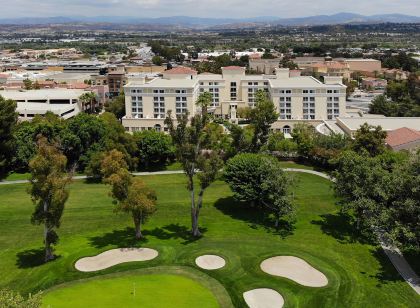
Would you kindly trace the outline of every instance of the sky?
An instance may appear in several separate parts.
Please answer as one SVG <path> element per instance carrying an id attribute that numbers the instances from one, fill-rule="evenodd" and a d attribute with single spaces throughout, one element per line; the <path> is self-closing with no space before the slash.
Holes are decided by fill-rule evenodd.
<path id="1" fill-rule="evenodd" d="M 0 18 L 33 17 L 62 16 L 124 16 L 147 17 L 157 17 L 181 15 L 186 16 L 219 18 L 226 17 L 232 18 L 255 17 L 259 16 L 298 17 L 345 12 L 359 13 L 365 15 L 396 13 L 420 16 L 420 0 L 414 0 L 315 0 L 0 0 Z"/>

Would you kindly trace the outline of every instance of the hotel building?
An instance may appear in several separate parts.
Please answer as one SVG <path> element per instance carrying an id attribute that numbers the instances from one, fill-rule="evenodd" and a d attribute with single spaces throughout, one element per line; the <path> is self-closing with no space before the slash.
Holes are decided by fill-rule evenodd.
<path id="1" fill-rule="evenodd" d="M 302 76 L 292 76 L 288 69 L 277 69 L 274 75 L 245 75 L 245 68 L 236 66 L 222 67 L 222 74 L 213 74 L 207 73 L 199 74 L 194 70 L 184 67 L 179 67 L 163 72 L 164 76 L 148 81 L 143 78 L 131 79 L 124 88 L 126 97 L 126 115 L 122 121 L 126 130 L 130 132 L 154 128 L 158 130 L 164 130 L 164 120 L 168 110 L 172 110 L 173 115 L 181 114 L 187 111 L 192 115 L 200 110 L 195 104 L 200 93 L 209 92 L 213 95 L 213 99 L 210 110 L 215 116 L 237 122 L 237 108 L 255 107 L 255 93 L 259 90 L 265 90 L 274 103 L 280 118 L 271 127 L 275 130 L 281 130 L 288 133 L 297 122 L 306 122 L 315 126 L 319 124 L 324 120 L 331 120 L 345 115 L 345 108 L 346 86 L 343 85 L 340 77 L 324 77 L 324 83 L 312 77 Z"/>

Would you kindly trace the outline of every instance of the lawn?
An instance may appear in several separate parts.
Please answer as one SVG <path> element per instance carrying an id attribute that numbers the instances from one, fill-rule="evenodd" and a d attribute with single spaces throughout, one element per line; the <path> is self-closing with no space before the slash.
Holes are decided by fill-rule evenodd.
<path id="1" fill-rule="evenodd" d="M 200 284 L 193 279 L 181 275 L 167 274 L 146 274 L 129 272 L 121 274 L 117 276 L 113 275 L 81 281 L 65 284 L 58 287 L 45 294 L 43 298 L 43 306 L 52 308 L 59 307 L 65 308 L 82 307 L 115 307 L 117 302 L 119 307 L 142 307 L 146 308 L 159 307 L 167 307 L 188 308 L 193 307 L 214 308 L 218 308 L 218 302 L 210 290 Z M 188 290 L 188 296 L 185 296 L 183 290 Z"/>
<path id="2" fill-rule="evenodd" d="M 113 205 L 108 194 L 109 188 L 101 184 L 87 184 L 82 181 L 75 181 L 71 186 L 70 195 L 59 231 L 60 239 L 56 253 L 59 258 L 47 264 L 42 264 L 42 227 L 29 224 L 33 207 L 27 194 L 25 184 L 0 186 L 0 287 L 8 287 L 26 293 L 49 288 L 55 285 L 105 274 L 166 266 L 188 268 L 200 273 L 205 286 L 217 297 L 221 307 L 230 307 L 229 301 L 222 301 L 216 294 L 224 291 L 211 289 L 216 279 L 229 294 L 235 307 L 246 307 L 241 294 L 253 288 L 269 287 L 277 290 L 285 299 L 285 307 L 420 307 L 419 297 L 401 278 L 378 246 L 358 239 L 352 232 L 347 217 L 338 214 L 329 181 L 313 175 L 296 173 L 297 182 L 294 192 L 297 209 L 297 220 L 293 229 L 276 232 L 271 227 L 272 221 L 234 201 L 228 186 L 222 181 L 215 182 L 206 192 L 200 222 L 204 236 L 196 241 L 188 235 L 190 224 L 188 193 L 185 188 L 185 176 L 180 174 L 145 176 L 144 180 L 157 191 L 158 199 L 158 210 L 144 228 L 145 240 L 139 243 L 134 241 L 131 217 L 115 214 L 112 210 Z M 304 287 L 290 280 L 267 275 L 260 270 L 259 265 L 264 259 L 276 255 L 293 255 L 304 259 L 325 274 L 329 280 L 328 286 L 321 288 Z M 74 270 L 74 264 L 80 257 L 94 255 L 112 248 L 129 246 L 149 247 L 159 251 L 159 257 L 151 261 L 120 264 L 109 269 L 94 273 L 82 273 Z M 194 263 L 195 258 L 203 254 L 217 254 L 226 258 L 227 264 L 223 269 L 215 271 L 199 270 Z M 183 289 L 184 294 L 188 296 L 189 289 Z"/>

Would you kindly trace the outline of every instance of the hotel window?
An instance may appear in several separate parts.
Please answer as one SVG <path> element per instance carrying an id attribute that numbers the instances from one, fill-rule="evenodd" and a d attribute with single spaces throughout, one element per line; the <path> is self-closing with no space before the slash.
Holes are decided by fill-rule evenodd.
<path id="1" fill-rule="evenodd" d="M 188 109 L 187 108 L 187 97 L 176 97 L 176 114 L 178 115 L 186 113 Z"/>
<path id="2" fill-rule="evenodd" d="M 161 119 L 165 117 L 165 98 L 163 97 L 155 97 L 153 98 L 154 102 L 154 118 L 158 118 Z"/>
<path id="3" fill-rule="evenodd" d="M 185 94 L 186 92 L 186 90 L 176 90 L 175 92 L 178 94 Z"/>
<path id="4" fill-rule="evenodd" d="M 248 103 L 249 107 L 254 107 L 255 105 L 255 95 L 258 90 L 257 88 L 248 88 Z"/>
<path id="5" fill-rule="evenodd" d="M 315 98 L 313 97 L 303 97 L 303 119 L 315 119 Z"/>
<path id="6" fill-rule="evenodd" d="M 280 93 L 283 94 L 290 94 L 293 92 L 290 90 L 280 90 Z"/>
<path id="7" fill-rule="evenodd" d="M 291 97 L 280 97 L 279 109 L 280 111 L 280 119 L 291 119 Z"/>
<path id="8" fill-rule="evenodd" d="M 153 93 L 164 93 L 166 92 L 162 89 L 155 89 L 154 88 Z"/>
<path id="9" fill-rule="evenodd" d="M 143 118 L 143 104 L 142 97 L 137 97 L 137 99 L 136 100 L 132 100 L 132 116 L 135 118 Z"/>
<path id="10" fill-rule="evenodd" d="M 230 87 L 231 85 L 230 92 L 230 97 L 232 101 L 235 101 L 237 98 L 237 93 L 236 82 L 231 82 Z"/>
<path id="11" fill-rule="evenodd" d="M 315 93 L 315 90 L 303 90 L 303 94 L 311 94 Z"/>
<path id="12" fill-rule="evenodd" d="M 339 117 L 340 112 L 339 109 L 339 98 L 334 97 L 329 97 L 327 101 L 327 117 L 328 119 L 332 119 L 338 117 Z"/>

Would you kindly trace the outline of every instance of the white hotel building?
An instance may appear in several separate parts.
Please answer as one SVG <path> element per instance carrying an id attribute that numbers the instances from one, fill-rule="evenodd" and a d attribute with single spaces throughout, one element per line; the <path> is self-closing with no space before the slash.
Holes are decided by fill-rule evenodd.
<path id="1" fill-rule="evenodd" d="M 211 111 L 217 116 L 237 122 L 237 108 L 248 107 L 253 107 L 255 103 L 255 94 L 259 89 L 266 90 L 275 105 L 280 118 L 271 126 L 275 130 L 282 130 L 287 133 L 297 122 L 306 122 L 315 126 L 319 124 L 324 120 L 332 120 L 337 117 L 345 115 L 346 86 L 343 85 L 340 77 L 325 77 L 324 84 L 313 77 L 296 76 L 287 69 L 277 69 L 275 75 L 246 75 L 244 67 L 231 66 L 222 68 L 222 74 L 212 74 L 208 73 L 198 74 L 194 70 L 184 67 L 179 67 L 163 72 L 163 76 L 149 81 L 142 79 L 133 79 L 124 87 L 126 98 L 126 115 L 123 119 L 123 126 L 130 132 L 154 128 L 159 130 L 164 128 L 164 119 L 168 110 L 172 110 L 173 115 L 180 114 L 187 111 L 192 115 L 200 110 L 195 104 L 199 94 L 206 91 L 213 94 L 213 100 Z"/>

